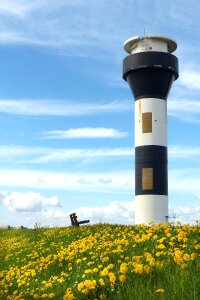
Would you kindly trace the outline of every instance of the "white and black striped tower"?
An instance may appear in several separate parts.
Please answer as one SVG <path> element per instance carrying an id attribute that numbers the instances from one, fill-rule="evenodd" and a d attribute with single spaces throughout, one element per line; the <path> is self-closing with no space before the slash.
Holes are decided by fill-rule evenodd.
<path id="1" fill-rule="evenodd" d="M 124 48 L 130 55 L 125 58 L 123 62 L 123 77 L 129 84 L 135 99 L 135 198 L 136 202 L 135 211 L 135 223 L 140 224 L 142 223 L 147 224 L 151 222 L 158 223 L 163 223 L 167 222 L 168 216 L 168 171 L 167 148 L 167 97 L 172 84 L 178 77 L 178 61 L 177 57 L 171 54 L 177 47 L 176 42 L 170 38 L 164 36 L 154 35 L 143 37 L 136 36 L 129 39 L 124 43 Z"/>

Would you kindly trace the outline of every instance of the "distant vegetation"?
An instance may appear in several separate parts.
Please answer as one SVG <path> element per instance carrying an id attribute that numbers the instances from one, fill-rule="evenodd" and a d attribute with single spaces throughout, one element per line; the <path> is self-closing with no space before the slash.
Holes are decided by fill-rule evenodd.
<path id="1" fill-rule="evenodd" d="M 123 226 L 103 224 L 90 226 L 44 229 L 24 229 L 0 230 L 0 299 L 12 299 L 16 300 L 43 299 L 67 300 L 80 299 L 146 300 L 162 299 L 171 300 L 200 300 L 200 264 L 199 260 L 200 240 L 200 229 L 198 224 L 192 226 L 179 224 L 175 226 L 171 224 L 144 226 Z"/>

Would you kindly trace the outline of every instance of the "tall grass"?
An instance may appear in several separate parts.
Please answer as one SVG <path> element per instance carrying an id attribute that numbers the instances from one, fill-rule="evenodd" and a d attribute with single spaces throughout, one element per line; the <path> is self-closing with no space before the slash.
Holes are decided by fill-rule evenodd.
<path id="1" fill-rule="evenodd" d="M 84 226 L 77 228 L 25 229 L 0 230 L 0 299 L 13 299 L 17 300 L 28 299 L 62 299 L 66 300 L 79 299 L 148 300 L 160 299 L 175 300 L 200 300 L 200 272 L 199 253 L 200 245 L 199 241 L 200 229 L 198 224 L 194 226 L 165 224 L 146 226 L 124 226 L 104 224 L 98 224 L 93 226 Z"/>

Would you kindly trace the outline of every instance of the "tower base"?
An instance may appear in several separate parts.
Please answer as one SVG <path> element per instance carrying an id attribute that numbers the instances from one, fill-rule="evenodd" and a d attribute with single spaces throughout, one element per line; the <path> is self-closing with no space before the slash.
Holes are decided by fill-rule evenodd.
<path id="1" fill-rule="evenodd" d="M 135 197 L 136 202 L 135 207 L 135 224 L 145 224 L 147 225 L 152 222 L 156 224 L 162 223 L 166 223 L 168 220 L 168 196 L 164 195 L 139 195 Z"/>

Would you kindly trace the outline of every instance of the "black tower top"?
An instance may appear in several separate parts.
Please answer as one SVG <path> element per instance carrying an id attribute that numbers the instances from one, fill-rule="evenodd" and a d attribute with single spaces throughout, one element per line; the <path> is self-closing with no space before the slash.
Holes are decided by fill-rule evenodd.
<path id="1" fill-rule="evenodd" d="M 142 98 L 158 98 L 166 100 L 172 84 L 174 80 L 178 79 L 178 61 L 177 57 L 171 54 L 177 47 L 176 42 L 169 38 L 162 36 L 154 35 L 141 38 L 137 36 L 129 39 L 124 43 L 124 48 L 130 55 L 125 58 L 123 62 L 123 79 L 128 82 L 132 91 L 135 100 Z"/>

